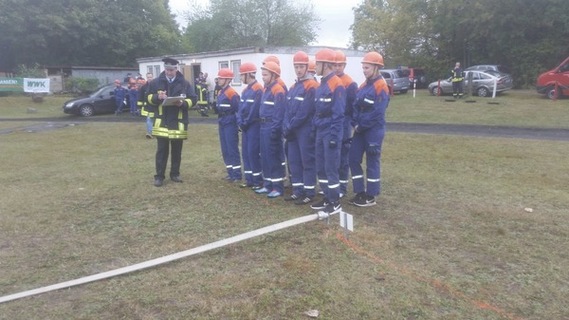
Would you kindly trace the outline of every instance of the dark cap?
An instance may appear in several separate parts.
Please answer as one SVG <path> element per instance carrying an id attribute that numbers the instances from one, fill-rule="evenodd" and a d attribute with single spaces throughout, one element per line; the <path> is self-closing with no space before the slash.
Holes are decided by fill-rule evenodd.
<path id="1" fill-rule="evenodd" d="M 179 61 L 175 59 L 167 57 L 167 58 L 162 59 L 162 60 L 164 63 L 165 68 L 177 68 L 177 66 L 179 63 Z"/>

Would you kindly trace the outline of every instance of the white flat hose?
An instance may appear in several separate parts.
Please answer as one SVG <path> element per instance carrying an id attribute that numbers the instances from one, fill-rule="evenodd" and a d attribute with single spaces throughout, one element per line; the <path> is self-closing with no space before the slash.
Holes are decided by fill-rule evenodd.
<path id="1" fill-rule="evenodd" d="M 0 303 L 6 302 L 30 296 L 75 286 L 108 278 L 152 267 L 169 262 L 225 246 L 231 244 L 276 231 L 322 218 L 318 213 L 313 214 L 293 219 L 265 227 L 225 239 L 184 251 L 162 257 L 125 267 L 93 275 L 44 287 L 0 297 Z"/>

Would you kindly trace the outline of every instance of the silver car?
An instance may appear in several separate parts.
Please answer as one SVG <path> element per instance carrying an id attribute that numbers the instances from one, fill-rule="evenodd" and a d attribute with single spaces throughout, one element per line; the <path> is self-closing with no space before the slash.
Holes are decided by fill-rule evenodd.
<path id="1" fill-rule="evenodd" d="M 410 85 L 409 80 L 409 70 L 401 69 L 382 69 L 380 71 L 385 80 L 386 81 L 391 94 L 396 92 L 401 93 L 406 93 L 409 89 Z"/>
<path id="2" fill-rule="evenodd" d="M 510 75 L 491 70 L 485 71 L 478 71 L 468 70 L 463 73 L 465 73 L 463 88 L 465 93 L 468 93 L 469 87 L 469 83 L 468 79 L 472 76 L 472 90 L 473 94 L 483 97 L 487 97 L 492 96 L 494 88 L 494 84 L 496 84 L 496 93 L 512 89 L 513 85 L 513 81 Z M 430 83 L 428 87 L 429 91 L 432 95 L 439 95 L 452 94 L 453 92 L 451 78 Z"/>

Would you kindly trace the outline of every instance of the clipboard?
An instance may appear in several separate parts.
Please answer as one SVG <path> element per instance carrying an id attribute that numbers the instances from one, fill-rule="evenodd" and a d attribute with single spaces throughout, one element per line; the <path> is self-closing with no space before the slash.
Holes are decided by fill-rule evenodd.
<path id="1" fill-rule="evenodd" d="M 178 101 L 187 99 L 185 95 L 183 96 L 168 97 L 162 102 L 161 106 L 178 106 L 177 103 Z"/>

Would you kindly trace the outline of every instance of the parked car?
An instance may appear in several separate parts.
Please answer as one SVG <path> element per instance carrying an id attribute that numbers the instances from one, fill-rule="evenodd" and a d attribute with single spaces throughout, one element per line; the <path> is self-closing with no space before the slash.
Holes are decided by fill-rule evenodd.
<path id="1" fill-rule="evenodd" d="M 86 97 L 75 98 L 64 103 L 63 108 L 64 113 L 78 115 L 86 117 L 98 114 L 105 114 L 114 113 L 117 108 L 115 103 L 114 92 L 115 84 L 103 86 L 97 89 L 93 93 Z M 129 109 L 124 102 L 123 111 L 128 111 Z"/>
<path id="2" fill-rule="evenodd" d="M 410 87 L 409 78 L 409 71 L 406 69 L 383 69 L 379 70 L 386 81 L 391 94 L 396 92 L 401 93 L 407 93 Z"/>
<path id="3" fill-rule="evenodd" d="M 553 99 L 558 98 L 564 96 L 569 96 L 569 57 L 567 57 L 562 63 L 555 68 L 551 70 L 545 72 L 538 76 L 536 85 L 538 93 L 542 94 L 546 94 L 547 98 Z M 556 94 L 556 85 L 558 90 L 557 95 Z"/>
<path id="4" fill-rule="evenodd" d="M 495 71 L 490 70 L 485 72 L 468 70 L 470 71 L 465 71 L 464 84 L 464 93 L 468 92 L 469 83 L 468 78 L 472 76 L 473 87 L 472 88 L 474 94 L 484 98 L 492 95 L 495 82 L 496 84 L 496 92 L 503 92 L 512 89 L 513 85 L 513 81 L 511 76 Z M 433 95 L 439 95 L 452 94 L 453 92 L 451 78 L 439 81 L 430 83 L 428 87 L 429 92 Z"/>
<path id="5" fill-rule="evenodd" d="M 464 70 L 467 71 L 472 71 L 470 70 L 477 71 L 484 71 L 491 70 L 501 72 L 499 73 L 511 74 L 510 69 L 502 65 L 497 65 L 485 64 L 483 65 L 474 65 L 469 67 Z"/>

